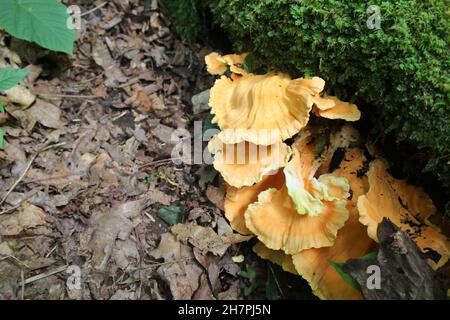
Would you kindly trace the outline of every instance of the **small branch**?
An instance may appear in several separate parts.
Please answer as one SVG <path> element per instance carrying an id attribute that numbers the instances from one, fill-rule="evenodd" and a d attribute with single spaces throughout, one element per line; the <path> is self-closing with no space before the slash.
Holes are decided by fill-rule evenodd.
<path id="1" fill-rule="evenodd" d="M 36 93 L 37 95 L 41 97 L 52 98 L 59 98 L 78 99 L 101 99 L 102 97 L 91 95 L 77 95 L 59 94 L 50 94 Z"/>
<path id="2" fill-rule="evenodd" d="M 4 257 L 1 257 L 0 260 L 1 261 L 8 259 L 12 259 L 13 260 L 21 265 L 22 265 L 28 269 L 30 269 L 30 267 L 26 264 L 14 256 L 10 255 L 4 255 Z"/>
<path id="3" fill-rule="evenodd" d="M 85 12 L 81 14 L 81 17 L 85 16 L 98 10 L 105 6 L 108 2 L 104 2 L 94 8 Z"/>
<path id="4" fill-rule="evenodd" d="M 21 300 L 24 300 L 25 284 L 24 273 L 23 269 L 21 269 Z"/>
<path id="5" fill-rule="evenodd" d="M 275 273 L 270 264 L 269 265 L 270 272 L 271 272 L 277 287 L 282 297 L 284 297 L 284 294 L 280 285 L 277 278 Z"/>
<path id="6" fill-rule="evenodd" d="M 26 285 L 31 283 L 48 277 L 61 272 L 65 271 L 68 267 L 67 265 L 63 265 L 65 266 L 61 266 L 47 272 L 31 277 L 25 280 L 20 284 L 22 285 Z"/>
<path id="7" fill-rule="evenodd" d="M 171 158 L 158 160 L 147 163 L 140 166 L 139 165 L 139 169 L 141 169 L 149 166 L 161 164 L 167 163 L 176 160 L 181 160 L 182 158 L 180 157 L 178 158 Z"/>

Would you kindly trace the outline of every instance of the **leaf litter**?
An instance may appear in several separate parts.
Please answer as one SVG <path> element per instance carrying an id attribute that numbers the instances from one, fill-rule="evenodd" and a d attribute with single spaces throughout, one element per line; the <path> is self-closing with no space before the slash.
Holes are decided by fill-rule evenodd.
<path id="1" fill-rule="evenodd" d="M 205 73 L 203 57 L 211 49 L 195 44 L 187 46 L 178 39 L 168 19 L 162 14 L 156 1 L 152 0 L 149 11 L 136 0 L 109 2 L 93 10 L 96 4 L 80 0 L 69 3 L 79 5 L 84 14 L 82 28 L 78 33 L 73 57 L 58 56 L 64 63 L 56 63 L 44 54 L 35 60 L 7 46 L 10 41 L 9 35 L 0 32 L 0 66 L 27 67 L 29 74 L 16 89 L 7 91 L 4 98 L 5 112 L 0 122 L 6 131 L 4 149 L 0 151 L 0 248 L 0 299 L 242 299 L 241 267 L 232 258 L 241 254 L 239 244 L 249 238 L 234 233 L 222 216 L 223 190 L 213 185 L 217 174 L 210 167 L 172 163 L 170 157 L 174 145 L 169 136 L 176 129 L 192 130 L 192 121 L 207 117 L 206 92 L 195 98 L 195 115 L 192 111 L 191 97 L 210 88 L 214 79 Z M 73 267 L 80 270 L 80 287 L 68 285 Z"/>

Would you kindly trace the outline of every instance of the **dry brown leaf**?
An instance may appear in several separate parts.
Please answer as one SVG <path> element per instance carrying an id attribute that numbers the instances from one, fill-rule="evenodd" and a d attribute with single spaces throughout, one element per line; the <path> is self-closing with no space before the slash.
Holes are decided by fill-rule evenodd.
<path id="1" fill-rule="evenodd" d="M 61 115 L 61 111 L 59 107 L 58 107 L 53 104 L 38 98 L 32 107 L 31 107 L 25 111 L 36 121 L 47 127 L 57 129 L 63 127 L 63 124 L 60 119 Z"/>
<path id="2" fill-rule="evenodd" d="M 175 300 L 186 299 L 191 299 L 193 294 L 198 289 L 200 282 L 199 278 L 202 273 L 202 269 L 195 263 L 192 251 L 188 246 L 181 243 L 170 233 L 161 234 L 161 240 L 158 248 L 150 252 L 150 255 L 158 259 L 164 259 L 165 264 L 160 266 L 157 271 L 168 283 L 173 297 Z"/>
<path id="3" fill-rule="evenodd" d="M 230 244 L 225 244 L 220 236 L 210 227 L 203 227 L 198 225 L 194 222 L 184 224 L 178 224 L 174 225 L 171 229 L 172 233 L 177 237 L 177 239 L 185 243 L 189 242 L 191 244 L 199 249 L 203 252 L 210 252 L 218 256 L 223 256 L 228 248 Z"/>
<path id="4" fill-rule="evenodd" d="M 108 87 L 116 87 L 120 83 L 126 82 L 127 79 L 116 62 L 112 57 L 110 53 L 108 48 L 100 37 L 95 43 L 92 52 L 93 57 L 96 63 L 104 69 L 106 77 L 105 85 Z"/>
<path id="5" fill-rule="evenodd" d="M 206 195 L 208 199 L 209 200 L 218 208 L 223 211 L 224 209 L 225 191 L 223 187 L 218 188 L 211 185 L 208 185 L 206 192 Z"/>
<path id="6" fill-rule="evenodd" d="M 142 211 L 149 203 L 149 199 L 144 199 L 122 203 L 116 205 L 104 212 L 99 212 L 95 214 L 90 218 L 89 225 L 83 236 L 83 243 L 81 247 L 81 251 L 86 252 L 92 252 L 92 264 L 94 268 L 101 271 L 106 269 L 108 263 L 114 248 L 115 243 L 117 239 L 125 241 L 128 237 L 134 226 L 131 219 L 139 215 Z"/>
<path id="7" fill-rule="evenodd" d="M 36 206 L 30 204 L 25 202 L 20 206 L 18 221 L 20 226 L 24 229 L 32 228 L 46 224 L 45 217 L 46 219 L 46 213 L 40 208 Z"/>

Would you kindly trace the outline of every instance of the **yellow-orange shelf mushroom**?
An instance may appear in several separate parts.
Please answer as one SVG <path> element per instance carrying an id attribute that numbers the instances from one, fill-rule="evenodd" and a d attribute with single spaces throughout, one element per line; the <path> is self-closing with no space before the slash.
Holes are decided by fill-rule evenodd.
<path id="1" fill-rule="evenodd" d="M 422 222 L 417 219 L 418 214 L 423 217 L 427 217 L 434 213 L 435 209 L 430 199 L 422 190 L 418 189 L 411 193 L 412 187 L 395 179 L 387 172 L 388 166 L 387 162 L 381 159 L 377 159 L 372 162 L 367 174 L 369 181 L 369 190 L 366 194 L 359 197 L 357 204 L 360 216 L 360 222 L 367 226 L 368 235 L 373 239 L 378 241 L 376 233 L 378 224 L 382 221 L 383 217 L 387 217 L 402 230 L 408 233 L 422 251 L 426 252 L 432 250 L 441 256 L 439 261 L 429 260 L 429 264 L 435 269 L 444 265 L 448 260 L 450 256 L 450 241 L 433 226 Z"/>
<path id="2" fill-rule="evenodd" d="M 323 89 L 325 82 L 317 77 L 310 79 L 292 79 L 287 75 L 279 73 L 269 73 L 264 75 L 247 74 L 234 80 L 223 76 L 217 80 L 211 90 L 210 101 L 211 111 L 214 115 L 212 122 L 218 124 L 222 131 L 219 136 L 222 141 L 232 144 L 247 141 L 255 144 L 268 145 L 285 140 L 295 135 L 308 123 L 310 113 L 316 97 Z"/>
<path id="3" fill-rule="evenodd" d="M 245 235 L 250 235 L 251 231 L 246 227 L 244 215 L 248 205 L 257 201 L 259 193 L 270 188 L 281 188 L 284 184 L 284 175 L 281 169 L 276 174 L 268 175 L 264 177 L 261 181 L 252 186 L 238 188 L 228 185 L 227 186 L 227 191 L 224 206 L 225 215 L 233 229 L 238 232 Z"/>
<path id="4" fill-rule="evenodd" d="M 340 201 L 324 202 L 326 203 L 321 214 L 313 217 L 299 214 L 294 203 L 288 193 L 285 185 L 280 190 L 274 189 L 269 189 L 259 194 L 257 202 L 249 205 L 245 213 L 245 220 L 247 228 L 262 242 L 269 248 L 275 250 L 282 250 L 287 254 L 294 254 L 306 249 L 313 248 L 319 248 L 327 246 L 331 246 L 336 238 L 337 231 L 342 228 L 349 215 L 344 202 Z"/>
<path id="5" fill-rule="evenodd" d="M 318 116 L 330 119 L 340 119 L 348 121 L 356 121 L 360 119 L 361 113 L 356 105 L 350 103 L 344 102 L 334 96 L 328 96 L 321 99 L 327 101 L 333 101 L 328 104 L 329 105 L 319 104 L 316 103 L 316 107 L 315 112 Z"/>
<path id="6" fill-rule="evenodd" d="M 343 263 L 352 258 L 358 258 L 369 252 L 374 247 L 374 241 L 368 237 L 366 229 L 359 221 L 359 214 L 356 207 L 356 201 L 360 195 L 366 194 L 368 187 L 366 176 L 359 177 L 358 172 L 363 169 L 366 160 L 362 150 L 357 148 L 351 148 L 346 151 L 344 158 L 341 162 L 339 167 L 331 173 L 337 176 L 346 178 L 349 183 L 352 196 L 347 202 L 347 208 L 350 213 L 350 217 L 345 223 L 342 229 L 339 230 L 335 241 L 331 247 L 316 248 L 304 250 L 292 256 L 292 260 L 297 272 L 308 281 L 314 293 L 322 299 L 362 299 L 362 295 L 359 291 L 347 284 L 334 268 L 328 263 L 328 259 L 338 263 Z"/>
<path id="7" fill-rule="evenodd" d="M 246 57 L 248 53 L 238 54 L 230 54 L 222 56 L 216 52 L 213 52 L 205 56 L 205 61 L 207 68 L 208 72 L 213 75 L 221 75 L 226 72 L 227 68 L 230 67 L 230 71 L 237 74 L 246 74 L 245 70 L 238 66 L 243 64 Z"/>
<path id="8" fill-rule="evenodd" d="M 245 213 L 245 220 L 247 228 L 259 238 L 270 250 L 282 250 L 288 254 L 294 254 L 306 249 L 326 247 L 333 245 L 338 230 L 342 227 L 349 216 L 345 200 L 349 195 L 349 187 L 345 178 L 327 174 L 316 179 L 314 175 L 321 162 L 315 156 L 315 145 L 312 141 L 311 128 L 305 128 L 300 134 L 293 146 L 293 156 L 284 169 L 286 184 L 280 189 L 269 189 L 259 194 L 258 201 L 249 205 Z"/>
<path id="9" fill-rule="evenodd" d="M 285 186 L 279 190 L 275 189 L 269 189 L 260 193 L 258 197 L 258 201 L 249 205 L 245 214 L 245 223 L 248 229 L 262 242 L 270 249 L 275 250 L 282 250 L 288 254 L 294 254 L 306 249 L 313 248 L 319 248 L 333 245 L 338 230 L 343 227 L 344 223 L 348 218 L 348 212 L 343 202 L 339 201 L 326 202 L 322 213 L 318 216 L 314 217 L 298 214 L 296 207 L 289 195 Z"/>
<path id="10" fill-rule="evenodd" d="M 215 169 L 220 172 L 225 181 L 230 185 L 238 188 L 246 186 L 250 186 L 262 180 L 265 176 L 274 174 L 281 168 L 285 166 L 291 155 L 291 148 L 282 142 L 279 142 L 268 146 L 258 145 L 244 141 L 236 144 L 225 144 L 217 135 L 208 143 L 208 149 L 214 156 L 214 160 L 213 164 Z"/>

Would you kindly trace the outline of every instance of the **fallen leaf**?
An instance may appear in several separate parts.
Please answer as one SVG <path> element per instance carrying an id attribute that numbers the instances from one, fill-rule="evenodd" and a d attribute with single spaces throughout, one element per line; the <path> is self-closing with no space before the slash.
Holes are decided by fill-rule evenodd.
<path id="1" fill-rule="evenodd" d="M 36 121 L 47 127 L 57 129 L 63 127 L 63 124 L 60 119 L 61 115 L 61 111 L 59 107 L 55 106 L 55 105 L 45 101 L 38 98 L 33 106 L 25 111 Z"/>
<path id="2" fill-rule="evenodd" d="M 174 300 L 191 299 L 193 294 L 198 289 L 200 282 L 199 278 L 202 273 L 202 269 L 195 263 L 191 249 L 177 240 L 173 235 L 169 233 L 161 234 L 161 240 L 158 248 L 150 252 L 150 255 L 158 259 L 164 259 L 165 264 L 160 266 L 157 271 L 168 283 Z"/>
<path id="3" fill-rule="evenodd" d="M 231 244 L 235 244 L 249 241 L 253 236 L 254 235 L 242 235 L 238 233 L 235 233 L 227 221 L 223 217 L 219 217 L 217 221 L 218 234 L 222 239 L 224 243 Z"/>
<path id="4" fill-rule="evenodd" d="M 221 285 L 219 277 L 220 273 L 220 269 L 218 265 L 218 262 L 220 258 L 209 253 L 202 254 L 202 253 L 198 248 L 194 247 L 193 252 L 196 259 L 203 267 L 207 273 L 208 279 L 214 294 L 217 294 L 220 289 L 221 289 Z"/>
<path id="5" fill-rule="evenodd" d="M 195 292 L 192 297 L 192 300 L 215 300 L 214 296 L 208 283 L 207 275 L 204 272 L 200 277 L 200 282 L 199 287 Z"/>
<path id="6" fill-rule="evenodd" d="M 228 248 L 230 244 L 225 244 L 220 236 L 210 227 L 206 227 L 198 226 L 195 222 L 184 224 L 177 224 L 171 227 L 171 231 L 177 238 L 179 240 L 185 243 L 189 242 L 191 244 L 199 249 L 203 252 L 210 252 L 218 256 L 223 256 Z"/>
<path id="7" fill-rule="evenodd" d="M 45 217 L 46 219 L 46 213 L 40 208 L 36 206 L 30 204 L 25 202 L 20 206 L 18 221 L 20 226 L 24 229 L 32 228 L 46 224 Z"/>
<path id="8" fill-rule="evenodd" d="M 81 252 L 92 252 L 92 263 L 94 268 L 101 271 L 106 269 L 108 263 L 114 248 L 115 243 L 117 239 L 125 241 L 128 237 L 133 228 L 133 224 L 131 219 L 139 215 L 142 211 L 149 203 L 149 199 L 144 198 L 142 199 L 118 204 L 106 211 L 93 214 L 89 221 L 89 226 L 83 235 L 83 241 Z"/>
<path id="9" fill-rule="evenodd" d="M 373 300 L 396 300 L 400 299 L 413 300 L 422 300 L 426 299 L 435 300 L 445 300 L 447 296 L 446 290 L 438 275 L 428 264 L 420 250 L 415 243 L 406 232 L 402 231 L 389 220 L 385 217 L 382 222 L 378 225 L 377 236 L 380 242 L 380 249 L 376 258 L 362 259 L 351 259 L 342 266 L 344 272 L 351 275 L 358 283 L 365 298 Z M 369 273 L 369 267 L 375 268 L 379 270 L 379 287 L 374 289 L 367 284 L 376 285 L 377 274 L 373 270 Z"/>
<path id="10" fill-rule="evenodd" d="M 101 38 L 98 38 L 94 45 L 92 51 L 92 55 L 96 63 L 104 69 L 107 79 L 104 84 L 108 87 L 116 87 L 120 83 L 126 82 L 127 80 L 126 76 L 122 72 L 120 68 L 112 57 L 107 46 Z"/>
<path id="11" fill-rule="evenodd" d="M 220 188 L 210 185 L 207 187 L 206 194 L 207 198 L 218 208 L 223 211 L 224 209 L 225 192 L 224 188 Z"/>

